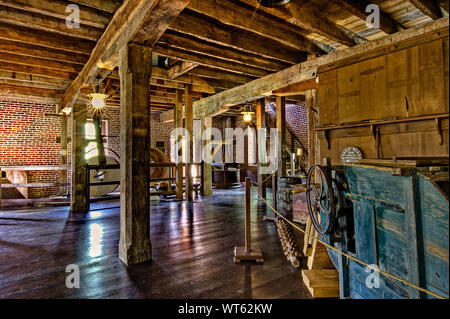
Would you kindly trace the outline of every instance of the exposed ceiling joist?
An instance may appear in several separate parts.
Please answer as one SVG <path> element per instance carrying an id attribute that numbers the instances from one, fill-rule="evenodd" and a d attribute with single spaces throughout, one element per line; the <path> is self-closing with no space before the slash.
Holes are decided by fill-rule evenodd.
<path id="1" fill-rule="evenodd" d="M 10 53 L 0 52 L 0 61 L 31 66 L 43 67 L 44 68 L 62 71 L 68 72 L 77 73 L 82 69 L 82 66 L 78 64 L 74 64 L 52 60 L 45 59 L 33 57 L 27 57 Z"/>
<path id="2" fill-rule="evenodd" d="M 296 27 L 268 17 L 254 10 L 240 6 L 230 1 L 214 0 L 209 1 L 197 0 L 191 0 L 188 6 L 189 9 L 218 20 L 224 24 L 251 31 L 258 34 L 269 38 L 299 50 L 311 53 L 324 53 L 311 41 L 303 37 L 300 30 Z"/>
<path id="3" fill-rule="evenodd" d="M 114 14 L 118 8 L 119 8 L 123 1 L 121 0 L 70 0 L 71 2 L 88 7 Z"/>
<path id="4" fill-rule="evenodd" d="M 0 22 L 0 39 L 27 44 L 35 45 L 53 49 L 82 54 L 90 54 L 95 45 L 95 42 L 75 38 L 39 30 L 36 30 L 18 26 L 14 26 Z"/>
<path id="5" fill-rule="evenodd" d="M 276 41 L 251 32 L 222 24 L 213 19 L 198 14 L 187 9 L 175 19 L 168 29 L 196 37 L 197 38 L 224 46 L 259 55 L 268 58 L 270 58 L 289 63 L 298 63 L 307 59 L 305 54 L 298 50 L 283 45 Z"/>
<path id="6" fill-rule="evenodd" d="M 164 34 L 160 39 L 160 43 L 164 43 L 170 47 L 185 50 L 194 53 L 202 54 L 223 59 L 229 61 L 271 71 L 278 71 L 284 69 L 290 65 L 285 63 L 267 59 L 254 54 L 242 52 L 232 48 L 219 46 L 215 44 L 181 35 L 172 31 Z"/>
<path id="7" fill-rule="evenodd" d="M 157 0 L 155 6 L 150 14 L 148 15 L 141 28 L 138 29 L 132 41 L 136 43 L 152 47 L 164 33 L 172 22 L 183 10 L 186 6 L 189 0 Z M 103 65 L 118 66 L 118 51 L 120 47 L 113 45 L 105 51 L 102 61 Z"/>
<path id="8" fill-rule="evenodd" d="M 203 99 L 194 102 L 194 118 L 199 118 L 227 110 L 230 106 L 240 104 L 265 96 L 272 95 L 274 90 L 284 88 L 290 85 L 308 80 L 315 79 L 319 70 L 325 70 L 349 63 L 353 63 L 363 58 L 367 59 L 373 57 L 404 48 L 416 44 L 418 38 L 426 39 L 426 41 L 430 41 L 434 37 L 441 37 L 448 36 L 449 16 L 428 24 L 405 30 L 375 41 L 368 42 L 356 46 L 331 53 L 293 66 L 285 70 L 267 76 Z"/>
<path id="9" fill-rule="evenodd" d="M 64 51 L 23 43 L 0 39 L 0 52 L 4 52 L 9 53 L 31 57 L 44 58 L 49 60 L 53 60 L 83 65 L 87 62 L 89 56 L 84 54 L 72 54 Z"/>
<path id="10" fill-rule="evenodd" d="M 193 62 L 187 61 L 181 61 L 183 62 L 179 62 L 172 67 L 169 71 L 169 77 L 170 79 L 174 79 L 186 73 L 187 73 L 193 69 L 198 66 L 198 64 Z"/>
<path id="11" fill-rule="evenodd" d="M 370 3 L 369 1 L 361 0 L 332 0 L 337 4 L 343 8 L 350 13 L 354 15 L 364 21 L 367 19 L 368 13 L 366 12 L 366 8 Z M 401 30 L 402 28 L 400 24 L 398 23 L 387 14 L 381 11 L 380 12 L 380 29 L 387 34 L 391 34 Z"/>
<path id="12" fill-rule="evenodd" d="M 0 4 L 22 10 L 46 15 L 65 20 L 68 15 L 67 8 L 68 4 L 66 1 L 58 0 L 0 0 Z M 80 23 L 103 29 L 107 26 L 111 18 L 111 15 L 106 13 L 101 13 L 95 9 L 87 7 L 80 8 Z"/>
<path id="13" fill-rule="evenodd" d="M 16 64 L 8 62 L 0 61 L 0 70 L 14 72 L 18 73 L 35 75 L 40 76 L 53 78 L 60 79 L 72 80 L 76 78 L 76 73 L 72 73 L 65 71 L 50 69 L 37 66 L 32 66 L 21 64 Z"/>
<path id="14" fill-rule="evenodd" d="M 20 10 L 4 6 L 0 6 L 0 21 L 3 22 L 34 29 L 56 33 L 72 37 L 81 38 L 93 41 L 97 41 L 101 35 L 103 31 L 100 29 L 88 26 L 82 25 L 78 28 L 68 28 L 65 20 L 40 14 Z"/>
<path id="15" fill-rule="evenodd" d="M 335 23 L 326 19 L 326 17 L 319 15 L 317 11 L 312 8 L 306 6 L 302 6 L 299 2 L 293 1 L 281 7 L 272 8 L 260 6 L 258 0 L 239 0 L 256 8 L 267 13 L 289 22 L 290 23 L 310 32 L 315 33 L 347 46 L 351 46 L 355 44 L 356 35 L 349 30 L 346 30 Z"/>
<path id="16" fill-rule="evenodd" d="M 231 61 L 227 61 L 219 58 L 201 54 L 195 53 L 188 51 L 176 48 L 169 47 L 158 43 L 153 47 L 153 52 L 158 54 L 162 56 L 196 63 L 200 65 L 222 70 L 259 77 L 264 76 L 271 72 L 261 69 L 238 63 Z"/>
<path id="17" fill-rule="evenodd" d="M 204 67 L 198 67 L 188 72 L 193 75 L 197 75 L 204 78 L 211 78 L 224 80 L 237 83 L 246 83 L 251 81 L 255 79 L 255 77 L 247 76 L 245 75 L 228 72 L 220 71 Z"/>
<path id="18" fill-rule="evenodd" d="M 414 6 L 423 13 L 428 16 L 434 20 L 438 19 L 443 16 L 442 15 L 439 6 L 435 1 L 431 0 L 407 0 Z"/>
<path id="19" fill-rule="evenodd" d="M 70 107 L 74 103 L 82 85 L 87 82 L 89 77 L 96 72 L 98 65 L 104 58 L 105 51 L 110 50 L 109 52 L 116 52 L 134 38 L 143 25 L 146 19 L 150 16 L 157 16 L 158 12 L 152 11 L 161 0 L 125 0 L 122 6 L 116 12 L 104 33 L 95 47 L 87 63 L 76 79 L 65 93 L 60 106 L 62 109 L 68 106 Z M 171 8 L 176 12 L 180 12 L 189 0 L 171 0 Z M 165 19 L 164 15 L 159 18 Z M 160 30 L 162 34 L 165 30 Z M 160 25 L 159 22 L 154 25 Z"/>

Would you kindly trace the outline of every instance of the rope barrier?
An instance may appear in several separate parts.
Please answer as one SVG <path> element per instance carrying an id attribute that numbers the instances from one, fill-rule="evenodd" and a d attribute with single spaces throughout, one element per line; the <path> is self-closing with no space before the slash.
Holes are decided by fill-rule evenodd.
<path id="1" fill-rule="evenodd" d="M 316 240 L 328 248 L 348 258 L 369 268 L 380 273 L 385 276 L 393 279 L 406 285 L 416 289 L 422 292 L 426 293 L 439 299 L 449 299 L 449 298 L 430 291 L 400 278 L 396 276 L 386 272 L 378 268 L 364 262 L 344 252 L 343 252 L 336 248 L 322 241 L 317 237 L 310 234 L 288 219 L 272 207 L 262 195 L 258 191 L 256 187 L 255 188 L 256 183 L 252 182 L 251 185 L 252 187 L 258 195 L 271 210 L 276 214 L 283 219 L 293 227 L 298 230 Z"/>

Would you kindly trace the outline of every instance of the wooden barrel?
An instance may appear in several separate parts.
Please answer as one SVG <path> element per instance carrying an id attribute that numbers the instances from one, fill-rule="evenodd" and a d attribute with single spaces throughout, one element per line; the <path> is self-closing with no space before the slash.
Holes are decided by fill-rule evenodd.
<path id="1" fill-rule="evenodd" d="M 278 202 L 278 211 L 282 214 L 287 218 L 292 220 L 293 216 L 293 193 L 292 189 L 293 185 L 303 184 L 302 178 L 298 177 L 281 177 L 278 182 L 278 192 L 277 196 Z"/>
<path id="2" fill-rule="evenodd" d="M 220 189 L 225 189 L 236 188 L 241 187 L 240 178 L 240 169 L 229 168 L 225 170 L 221 169 L 216 169 L 212 171 L 212 181 L 215 188 Z"/>

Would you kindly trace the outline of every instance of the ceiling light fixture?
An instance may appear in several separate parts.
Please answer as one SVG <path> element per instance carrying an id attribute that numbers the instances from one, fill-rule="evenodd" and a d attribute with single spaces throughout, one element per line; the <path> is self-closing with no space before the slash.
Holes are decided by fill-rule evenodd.
<path id="1" fill-rule="evenodd" d="M 293 0 L 258 0 L 259 4 L 265 7 L 277 7 L 285 5 L 292 1 Z"/>
<path id="2" fill-rule="evenodd" d="M 91 99 L 91 103 L 94 108 L 99 109 L 104 108 L 105 106 L 105 100 L 107 97 L 107 95 L 106 94 L 96 93 L 91 93 L 93 94 L 89 94 L 89 96 Z"/>

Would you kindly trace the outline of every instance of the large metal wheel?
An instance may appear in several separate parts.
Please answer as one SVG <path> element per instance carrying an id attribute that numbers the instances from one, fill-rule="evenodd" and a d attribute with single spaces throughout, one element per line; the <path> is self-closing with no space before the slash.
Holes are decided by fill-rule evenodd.
<path id="1" fill-rule="evenodd" d="M 307 190 L 306 195 L 308 208 L 311 220 L 315 228 L 321 235 L 330 234 L 333 228 L 333 225 L 336 218 L 336 202 L 332 182 L 324 168 L 318 165 L 314 165 L 309 170 L 306 184 Z"/>

